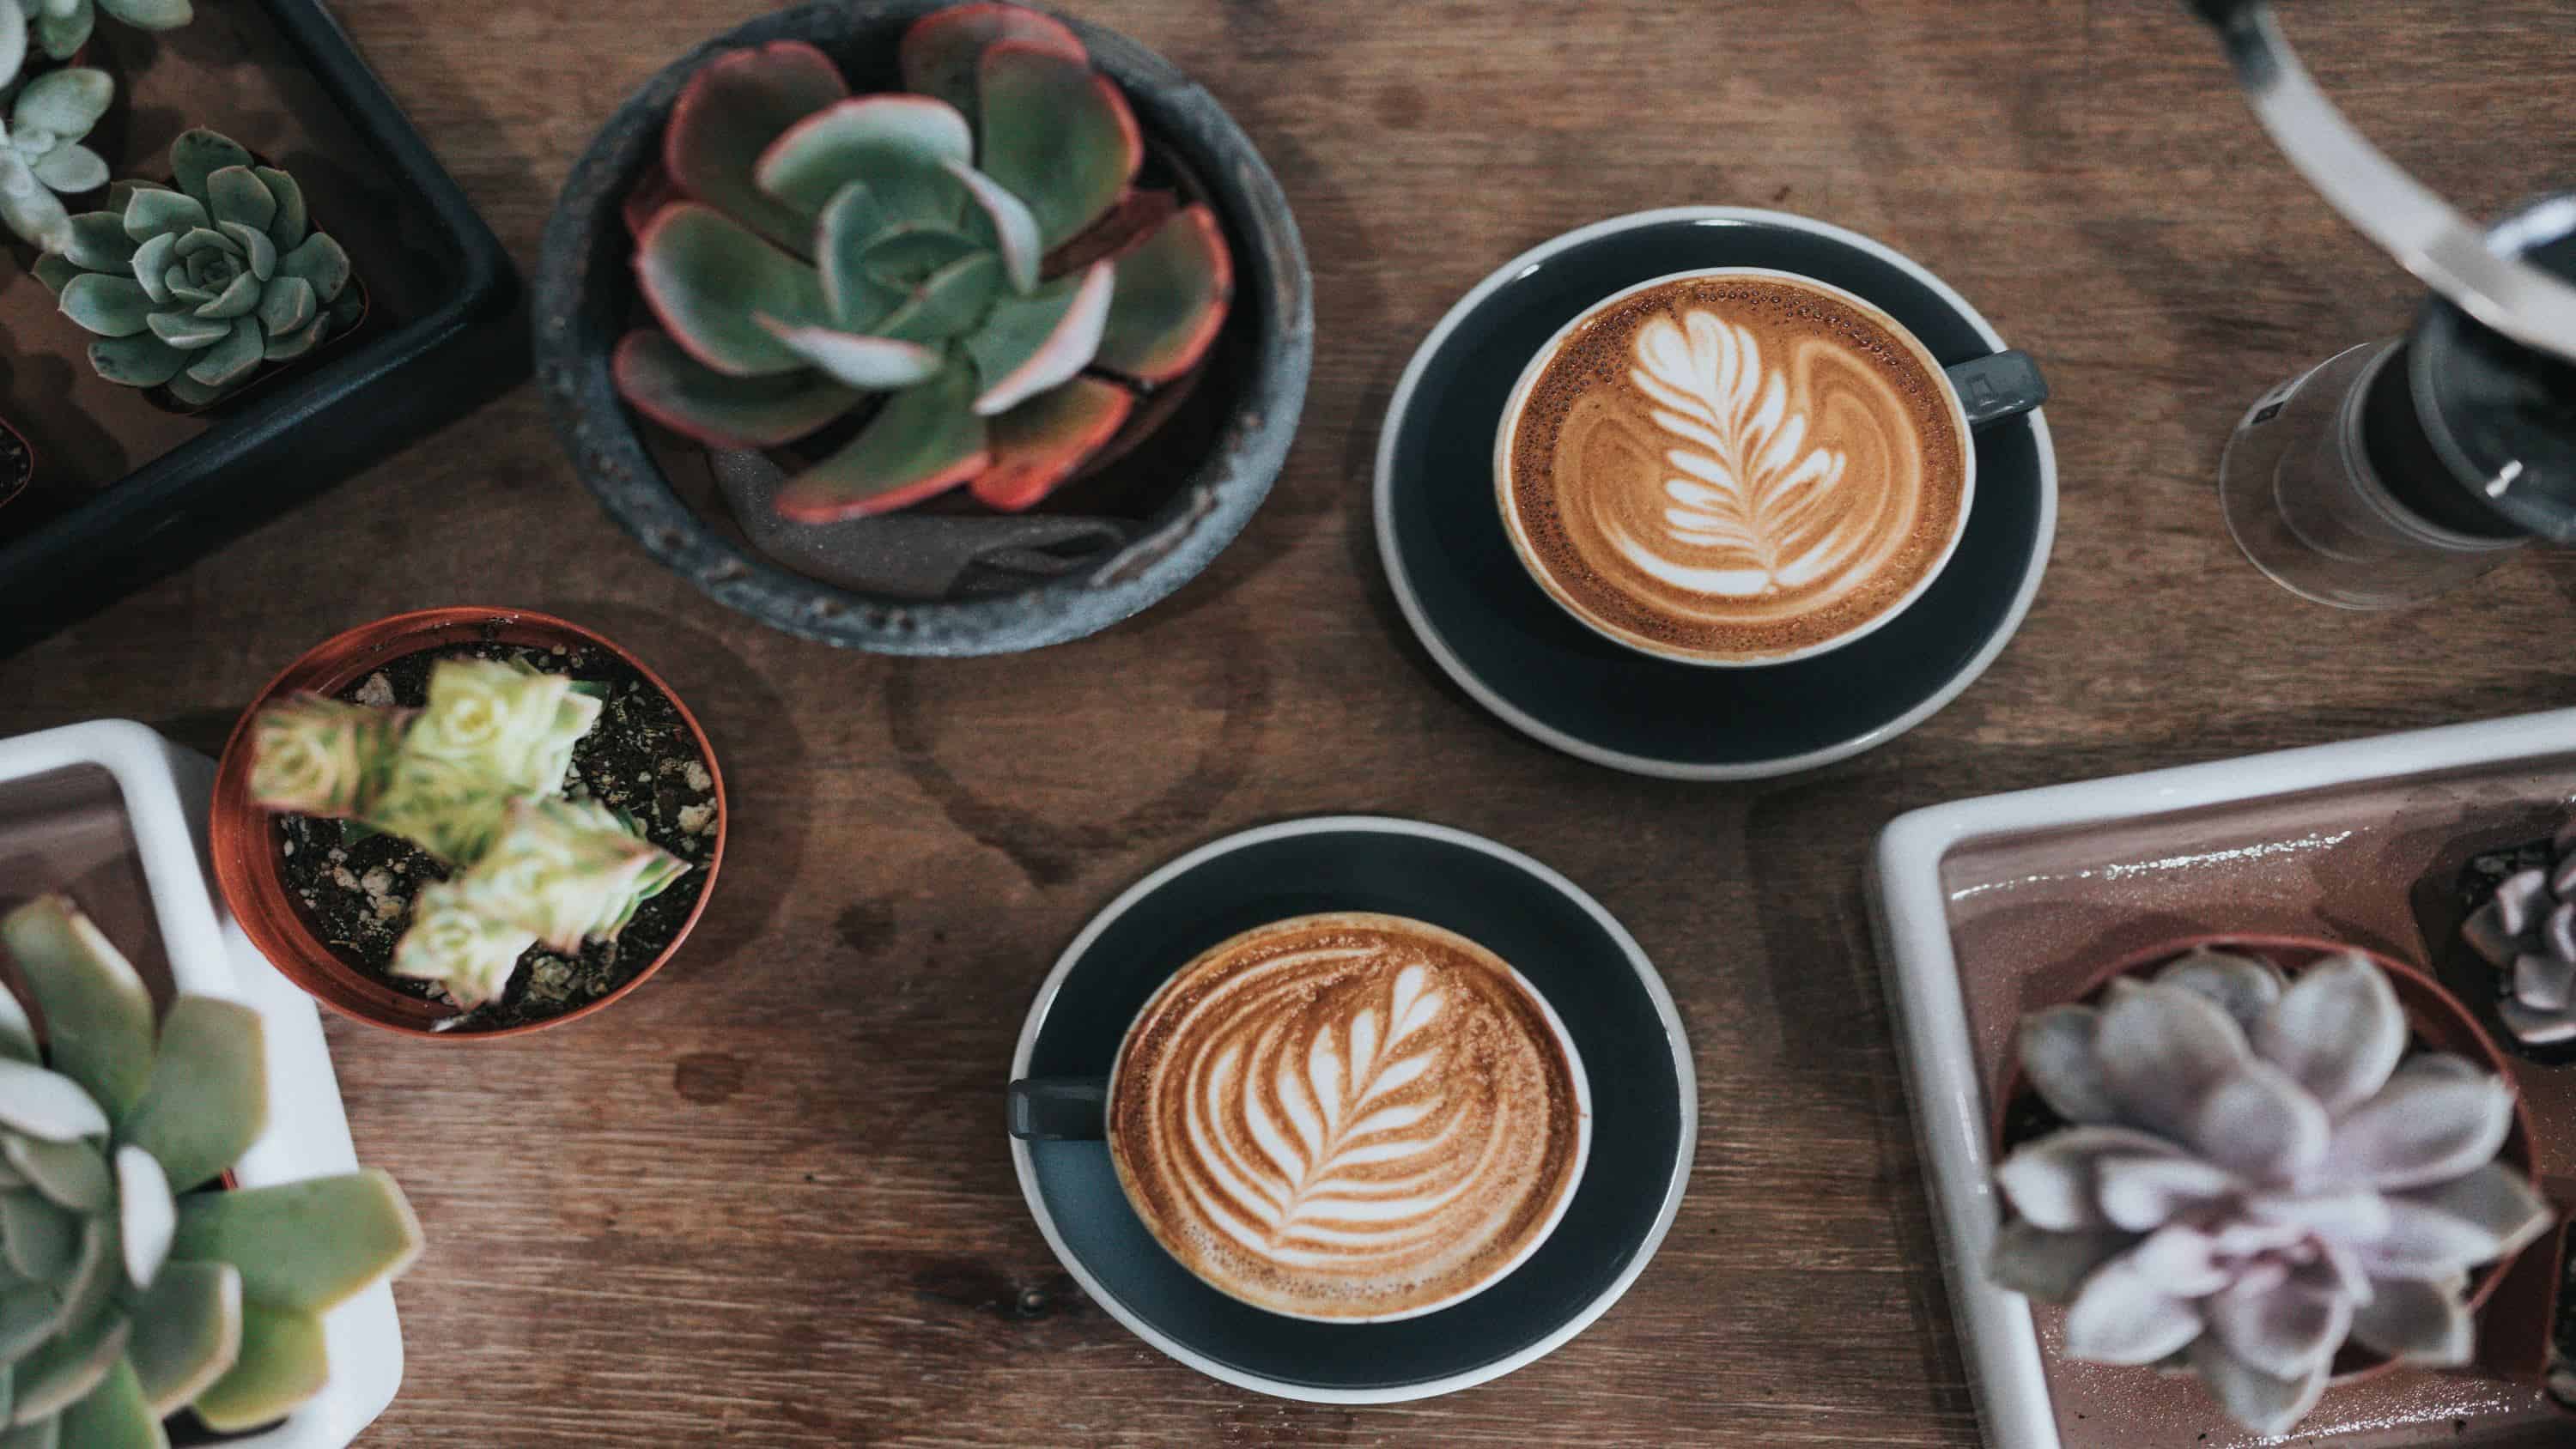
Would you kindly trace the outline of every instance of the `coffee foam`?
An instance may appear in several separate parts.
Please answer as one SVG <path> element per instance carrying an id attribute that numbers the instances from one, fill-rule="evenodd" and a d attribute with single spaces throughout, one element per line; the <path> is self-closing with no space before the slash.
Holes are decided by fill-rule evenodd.
<path id="1" fill-rule="evenodd" d="M 1440 928 L 1387 915 L 1343 914 L 1285 920 L 1222 943 L 1183 970 L 1147 1007 L 1122 1050 L 1110 1093 L 1110 1147 L 1121 1182 L 1154 1236 L 1191 1271 L 1232 1296 L 1278 1312 L 1325 1318 L 1370 1318 L 1420 1311 L 1472 1292 L 1500 1275 L 1552 1226 L 1579 1173 L 1584 1135 L 1577 1071 L 1537 1003 L 1491 952 Z"/>
<path id="2" fill-rule="evenodd" d="M 1796 652 L 1840 637 L 1901 604 L 1946 555 L 1964 504 L 1965 450 L 1945 381 L 1879 318 L 1841 298 L 1782 278 L 1684 278 L 1619 301 L 1568 334 L 1530 388 L 1509 442 L 1507 504 L 1547 589 L 1584 618 L 1641 646 L 1717 660 L 1747 661 Z"/>

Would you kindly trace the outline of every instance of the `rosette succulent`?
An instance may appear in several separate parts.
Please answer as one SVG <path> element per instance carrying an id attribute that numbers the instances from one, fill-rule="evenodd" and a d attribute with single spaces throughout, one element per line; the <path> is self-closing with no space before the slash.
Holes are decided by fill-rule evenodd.
<path id="1" fill-rule="evenodd" d="M 347 821 L 407 839 L 459 873 L 420 888 L 389 968 L 397 975 L 438 982 L 455 1004 L 470 1010 L 500 996 L 528 948 L 541 942 L 562 953 L 577 952 L 585 941 L 613 941 L 641 905 L 687 874 L 688 865 L 641 837 L 634 825 L 597 802 L 562 799 L 576 744 L 596 725 L 602 704 L 577 681 L 515 661 L 449 659 L 434 666 L 422 710 L 380 709 L 304 694 L 264 708 L 253 724 L 252 799 L 267 808 Z"/>
<path id="2" fill-rule="evenodd" d="M 137 971 L 67 898 L 48 895 L 0 917 L 0 944 L 20 972 L 43 1033 L 16 996 L 0 990 L 0 1386 L 0 1443 L 82 1449 L 167 1449 L 163 1419 L 188 1408 L 217 1433 L 247 1431 L 278 1419 L 318 1392 L 330 1374 L 321 1316 L 352 1295 L 408 1266 L 421 1248 L 420 1228 L 398 1186 L 378 1171 L 248 1190 L 224 1190 L 219 1179 L 265 1130 L 268 1105 L 261 1017 L 246 1005 L 183 994 L 160 1017 Z"/>
<path id="3" fill-rule="evenodd" d="M 69 66 L 37 76 L 18 92 L 5 126 L 0 126 L 0 220 L 21 238 L 48 251 L 60 251 L 71 243 L 71 218 L 60 197 L 90 191 L 106 184 L 109 178 L 106 161 L 81 142 L 106 112 L 115 92 L 112 80 L 103 70 Z M 0 0 L 0 14 L 6 11 L 9 0 Z"/>
<path id="4" fill-rule="evenodd" d="M 2041 1099 L 2070 1125 L 2014 1150 L 1996 1176 L 2016 1216 L 1999 1231 L 1990 1273 L 2003 1287 L 2067 1305 L 2064 1347 L 2076 1359 L 2193 1371 L 2233 1417 L 2264 1434 L 2284 1433 L 2314 1406 L 2347 1337 L 2377 1354 L 2423 1365 L 2462 1365 L 2473 1353 L 2469 1270 L 2516 1253 L 2550 1224 L 2554 1214 L 2516 1170 L 2495 1160 L 2514 1123 L 2510 1086 L 2456 1055 L 2408 1052 L 2409 1022 L 2383 971 L 2357 953 L 2323 959 L 2291 981 L 2266 960 L 2207 950 L 2173 961 L 2150 982 L 2116 981 L 2102 1006 L 2066 1005 L 2024 1019 L 2019 1059 Z"/>
<path id="5" fill-rule="evenodd" d="M 810 463 L 780 491 L 778 511 L 795 521 L 824 522 L 895 509 L 961 485 L 990 508 L 1031 507 L 1116 440 L 1146 394 L 1191 373 L 1210 348 L 1230 303 L 1232 260 L 1212 211 L 1132 188 L 1144 156 L 1141 133 L 1123 96 L 1060 21 L 1007 4 L 966 4 L 926 16 L 907 31 L 899 53 L 908 92 L 855 97 L 829 57 L 806 43 L 778 43 L 725 55 L 701 69 L 676 101 L 659 169 L 630 197 L 640 291 L 658 324 L 623 339 L 613 363 L 622 394 L 646 416 L 720 448 L 764 448 L 805 441 Z"/>
<path id="6" fill-rule="evenodd" d="M 2576 820 L 2571 820 L 2546 847 L 2532 850 L 2535 862 L 2501 879 L 2490 898 L 2470 915 L 2463 927 L 2463 940 L 2502 974 L 2501 1017 L 2513 1037 L 2530 1046 L 2564 1046 L 2576 1042 Z"/>
<path id="7" fill-rule="evenodd" d="M 100 377 L 128 387 L 165 387 L 182 406 L 209 404 L 249 379 L 265 363 L 298 358 L 355 322 L 364 304 L 346 251 L 329 234 L 312 229 L 303 192 L 291 174 L 257 163 L 246 149 L 213 131 L 192 128 L 173 142 L 170 159 L 176 187 L 127 182 L 111 193 L 111 209 L 70 217 L 64 246 L 37 272 L 58 294 L 61 311 L 102 340 L 90 344 L 89 359 Z"/>
<path id="8" fill-rule="evenodd" d="M 32 48 L 57 61 L 70 61 L 91 38 L 98 11 L 104 10 L 110 17 L 141 29 L 166 30 L 185 25 L 194 17 L 190 0 L 0 0 L 0 88 L 5 88 L 17 74 Z"/>

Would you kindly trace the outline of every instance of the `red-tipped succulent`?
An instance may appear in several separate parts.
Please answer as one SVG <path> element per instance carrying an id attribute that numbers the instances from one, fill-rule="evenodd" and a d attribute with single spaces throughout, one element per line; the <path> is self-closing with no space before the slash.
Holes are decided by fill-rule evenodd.
<path id="1" fill-rule="evenodd" d="M 942 10 L 914 24 L 900 44 L 906 92 L 853 97 L 839 71 L 818 48 L 790 41 L 734 52 L 701 69 L 675 103 L 660 164 L 628 198 L 640 290 L 659 325 L 624 337 L 613 360 L 620 391 L 644 415 L 717 447 L 782 448 L 865 409 L 854 435 L 789 481 L 776 504 L 789 519 L 819 523 L 893 510 L 964 484 L 990 508 L 1024 510 L 1070 479 L 1137 414 L 1140 395 L 1184 377 L 1203 361 L 1228 311 L 1233 271 L 1224 236 L 1208 207 L 1133 188 L 1144 146 L 1127 101 L 1059 21 L 1010 4 L 982 3 Z"/>

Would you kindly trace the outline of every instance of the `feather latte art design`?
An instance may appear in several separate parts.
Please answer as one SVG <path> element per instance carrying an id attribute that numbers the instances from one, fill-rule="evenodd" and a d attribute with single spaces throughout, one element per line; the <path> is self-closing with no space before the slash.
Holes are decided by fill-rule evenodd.
<path id="1" fill-rule="evenodd" d="M 1521 547 L 1546 587 L 1579 615 L 1616 636 L 1702 658 L 1754 660 L 1798 651 L 1843 635 L 1900 605 L 1945 555 L 1964 510 L 1965 451 L 1945 381 L 1892 324 L 1836 296 L 1777 279 L 1686 279 L 1615 302 L 1571 331 L 1537 374 L 1514 428 L 1506 492 Z"/>
<path id="2" fill-rule="evenodd" d="M 1318 1317 L 1375 1317 L 1423 1310 L 1484 1286 L 1540 1238 L 1571 1191 L 1583 1140 L 1578 1069 L 1525 989 L 1491 953 L 1438 928 L 1385 916 L 1339 915 L 1287 921 L 1223 944 L 1182 972 L 1146 1010 L 1122 1055 L 1111 1102 L 1112 1151 L 1133 1201 L 1163 1244 L 1216 1287 L 1267 1308 Z"/>

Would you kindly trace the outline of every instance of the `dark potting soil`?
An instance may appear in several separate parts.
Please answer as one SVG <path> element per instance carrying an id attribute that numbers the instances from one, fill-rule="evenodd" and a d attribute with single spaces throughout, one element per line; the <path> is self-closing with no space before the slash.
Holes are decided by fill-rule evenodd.
<path id="1" fill-rule="evenodd" d="M 340 699 L 371 705 L 422 706 L 432 665 L 445 658 L 522 659 L 541 670 L 603 685 L 607 691 L 599 721 L 575 747 L 567 796 L 595 798 L 633 817 L 650 840 L 685 861 L 703 865 L 715 846 L 717 824 L 712 777 L 675 704 L 614 653 L 588 645 L 530 646 L 485 642 L 436 648 L 401 657 L 340 692 Z M 343 821 L 281 814 L 283 881 L 315 932 L 342 960 L 397 990 L 432 1001 L 445 999 L 436 984 L 393 976 L 387 971 L 395 945 L 410 924 L 410 903 L 421 883 L 446 879 L 448 869 L 401 837 L 350 830 Z M 705 871 L 694 870 L 644 905 L 613 943 L 591 942 L 570 959 L 540 946 L 530 948 L 501 999 L 456 1020 L 459 1027 L 487 1031 L 549 1018 L 596 1000 L 626 984 L 676 939 L 705 885 Z"/>
<path id="2" fill-rule="evenodd" d="M 33 456 L 26 444 L 5 427 L 0 427 L 0 502 L 4 502 L 29 482 L 33 469 Z"/>

